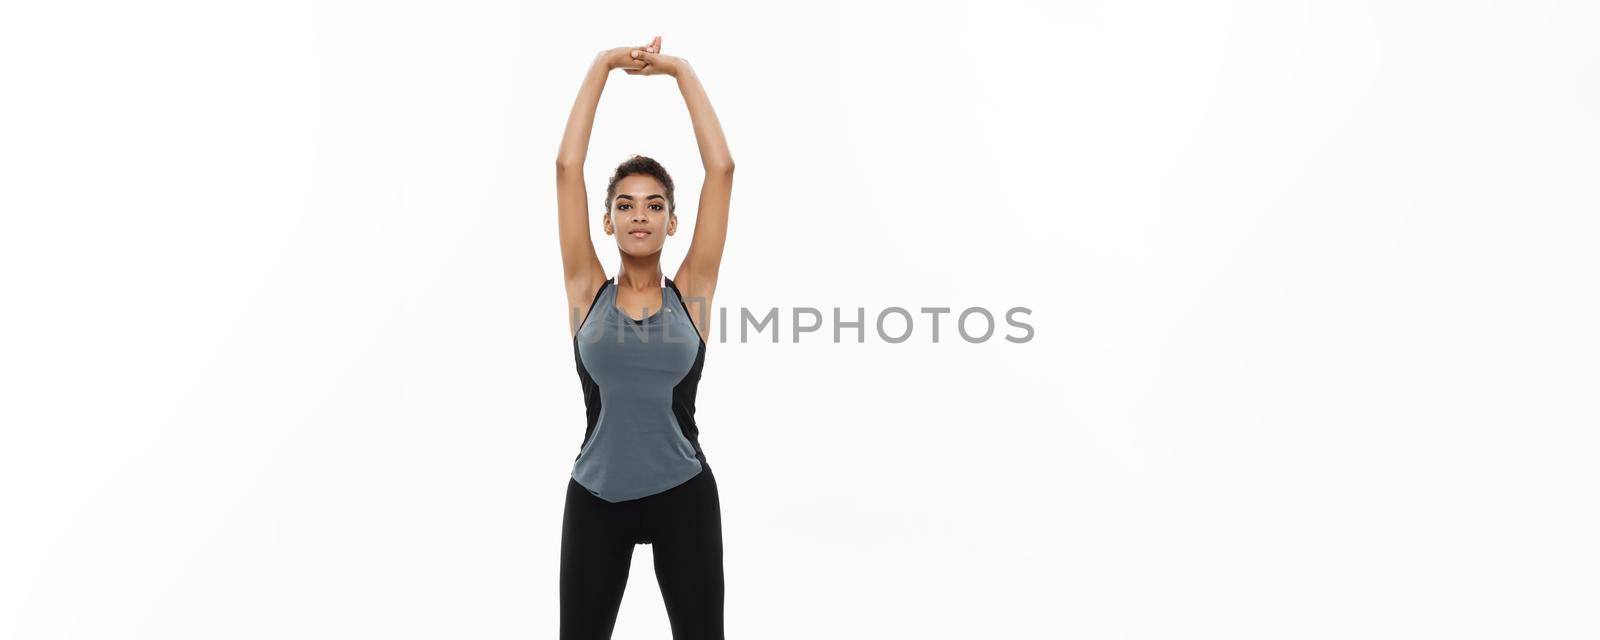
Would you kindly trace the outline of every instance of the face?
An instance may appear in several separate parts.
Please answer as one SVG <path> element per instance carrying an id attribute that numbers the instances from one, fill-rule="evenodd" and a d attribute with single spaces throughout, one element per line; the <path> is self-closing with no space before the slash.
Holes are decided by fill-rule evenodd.
<path id="1" fill-rule="evenodd" d="M 604 216 L 605 233 L 616 236 L 620 250 L 631 255 L 647 256 L 660 252 L 668 236 L 675 234 L 676 220 L 675 215 L 669 213 L 664 186 L 651 175 L 629 175 L 618 181 L 610 212 Z"/>

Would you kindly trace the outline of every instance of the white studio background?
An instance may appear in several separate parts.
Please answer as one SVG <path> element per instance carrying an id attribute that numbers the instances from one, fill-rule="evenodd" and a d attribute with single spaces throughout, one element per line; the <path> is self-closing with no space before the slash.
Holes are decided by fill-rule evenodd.
<path id="1" fill-rule="evenodd" d="M 717 109 L 739 167 L 719 308 L 1030 307 L 1032 342 L 933 340 L 923 327 L 907 343 L 711 343 L 700 393 L 702 443 L 719 476 L 724 516 L 730 638 L 1592 638 L 1600 634 L 1597 493 L 1596 213 L 1600 213 L 1600 10 L 1581 2 L 844 3 L 729 3 L 337 2 L 7 3 L 0 16 L 0 638 L 555 638 L 562 492 L 584 428 L 556 255 L 553 156 L 586 65 L 597 51 L 663 35 L 665 52 L 691 60 Z M 603 93 L 587 170 L 595 238 L 609 273 L 616 269 L 615 241 L 599 232 L 599 206 L 609 169 L 633 152 L 658 157 L 677 178 L 683 229 L 692 229 L 701 176 L 689 118 L 672 79 L 617 74 Z M 615 638 L 669 638 L 647 546 L 638 547 Z M 688 234 L 668 242 L 666 265 L 678 263 Z"/>

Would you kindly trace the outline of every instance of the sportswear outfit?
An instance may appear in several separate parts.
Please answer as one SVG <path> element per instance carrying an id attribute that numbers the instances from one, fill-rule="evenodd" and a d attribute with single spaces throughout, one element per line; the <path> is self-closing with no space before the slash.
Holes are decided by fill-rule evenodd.
<path id="1" fill-rule="evenodd" d="M 698 441 L 694 402 L 707 349 L 674 282 L 663 276 L 660 307 L 649 317 L 637 321 L 616 307 L 616 278 L 603 283 L 574 339 L 574 353 L 586 408 L 587 427 L 567 485 L 562 532 L 560 580 L 560 639 L 610 639 L 624 590 L 635 544 L 653 544 L 654 566 L 675 639 L 723 639 L 723 579 L 720 504 L 715 478 Z"/>

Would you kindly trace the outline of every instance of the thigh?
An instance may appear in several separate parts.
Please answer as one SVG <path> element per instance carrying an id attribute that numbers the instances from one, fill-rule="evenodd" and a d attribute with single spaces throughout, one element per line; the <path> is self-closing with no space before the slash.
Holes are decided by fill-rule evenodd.
<path id="1" fill-rule="evenodd" d="M 654 503 L 648 515 L 654 567 L 672 628 L 674 640 L 701 639 L 722 640 L 724 592 L 722 535 L 719 497 L 714 477 L 708 465 L 698 476 L 663 495 L 668 499 Z"/>
<path id="2" fill-rule="evenodd" d="M 560 564 L 560 640 L 610 639 L 627 581 L 635 542 L 629 529 L 626 509 L 592 495 L 574 480 L 569 478 L 563 517 Z"/>

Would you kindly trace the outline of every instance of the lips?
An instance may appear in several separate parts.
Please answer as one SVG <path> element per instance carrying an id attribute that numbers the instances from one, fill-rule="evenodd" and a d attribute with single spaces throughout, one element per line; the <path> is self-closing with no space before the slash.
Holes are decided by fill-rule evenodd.
<path id="1" fill-rule="evenodd" d="M 650 231 L 643 229 L 635 229 L 628 232 L 628 234 L 634 237 L 639 238 L 647 237 L 650 233 Z"/>

